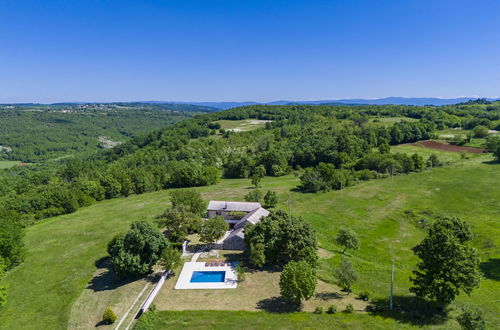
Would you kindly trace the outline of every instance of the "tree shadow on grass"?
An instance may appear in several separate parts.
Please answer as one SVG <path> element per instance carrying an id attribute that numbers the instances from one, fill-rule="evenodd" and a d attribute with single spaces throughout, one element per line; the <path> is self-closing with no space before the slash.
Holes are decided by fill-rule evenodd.
<path id="1" fill-rule="evenodd" d="M 335 299 L 342 299 L 344 296 L 337 292 L 321 292 L 315 294 L 315 298 L 320 300 L 327 301 Z"/>
<path id="2" fill-rule="evenodd" d="M 100 320 L 99 322 L 95 324 L 95 327 L 98 328 L 98 327 L 108 325 L 104 320 Z"/>
<path id="3" fill-rule="evenodd" d="M 480 268 L 486 278 L 489 279 L 493 280 L 498 281 L 500 280 L 500 258 L 496 258 L 494 259 L 489 259 L 488 261 L 480 263 Z"/>
<path id="4" fill-rule="evenodd" d="M 440 304 L 413 296 L 395 296 L 393 300 L 393 310 L 389 311 L 389 299 L 374 299 L 369 308 L 371 314 L 383 317 L 384 318 L 391 318 L 402 323 L 406 323 L 417 326 L 438 325 L 444 324 L 449 319 L 447 310 Z"/>
<path id="5" fill-rule="evenodd" d="M 121 278 L 113 271 L 109 257 L 104 257 L 99 259 L 95 262 L 95 266 L 99 269 L 99 273 L 91 279 L 87 286 L 87 289 L 91 289 L 95 292 L 109 290 L 113 290 L 119 287 L 128 284 L 138 279 L 136 278 Z"/>
<path id="6" fill-rule="evenodd" d="M 264 310 L 271 313 L 290 313 L 300 311 L 302 307 L 300 303 L 295 303 L 286 301 L 281 297 L 273 297 L 260 300 L 257 304 L 257 309 Z"/>

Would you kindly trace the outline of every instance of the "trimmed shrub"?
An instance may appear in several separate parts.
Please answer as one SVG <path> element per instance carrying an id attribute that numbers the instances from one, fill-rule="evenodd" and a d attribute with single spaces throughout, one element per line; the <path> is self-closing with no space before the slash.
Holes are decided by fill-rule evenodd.
<path id="1" fill-rule="evenodd" d="M 106 310 L 104 311 L 102 319 L 105 324 L 112 324 L 117 321 L 117 317 L 116 315 L 111 308 L 106 308 Z"/>
<path id="2" fill-rule="evenodd" d="M 334 305 L 330 305 L 327 310 L 327 313 L 330 314 L 335 314 L 337 311 L 337 307 Z"/>
<path id="3" fill-rule="evenodd" d="M 364 290 L 359 293 L 358 298 L 364 301 L 369 301 L 372 295 L 370 291 L 366 290 Z"/>
<path id="4" fill-rule="evenodd" d="M 345 313 L 353 313 L 354 311 L 353 305 L 351 304 L 349 304 L 345 307 L 344 312 Z"/>
<path id="5" fill-rule="evenodd" d="M 315 314 L 322 314 L 323 312 L 323 308 L 321 306 L 317 306 L 314 311 Z"/>

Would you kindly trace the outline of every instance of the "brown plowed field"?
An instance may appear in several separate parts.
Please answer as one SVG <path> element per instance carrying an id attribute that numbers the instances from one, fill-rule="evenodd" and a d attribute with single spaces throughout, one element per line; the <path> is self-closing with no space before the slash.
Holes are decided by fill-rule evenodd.
<path id="1" fill-rule="evenodd" d="M 484 153 L 486 149 L 461 146 L 451 145 L 444 141 L 424 140 L 423 141 L 419 141 L 415 143 L 401 144 L 404 145 L 409 145 L 421 147 L 438 150 L 450 152 L 455 152 L 478 153 Z"/>

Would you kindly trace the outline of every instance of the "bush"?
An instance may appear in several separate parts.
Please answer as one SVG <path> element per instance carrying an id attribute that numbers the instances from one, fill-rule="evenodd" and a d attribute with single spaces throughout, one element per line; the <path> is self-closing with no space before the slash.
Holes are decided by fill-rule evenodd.
<path id="1" fill-rule="evenodd" d="M 349 304 L 345 307 L 344 312 L 345 313 L 353 313 L 354 311 L 354 309 L 352 305 L 353 304 Z"/>
<path id="2" fill-rule="evenodd" d="M 105 313 L 104 311 L 102 319 L 105 324 L 112 324 L 117 321 L 117 317 L 116 315 L 111 308 L 106 308 Z"/>
<path id="3" fill-rule="evenodd" d="M 330 314 L 335 314 L 337 311 L 337 307 L 334 305 L 330 305 L 327 310 L 327 313 Z"/>
<path id="4" fill-rule="evenodd" d="M 322 314 L 323 312 L 323 308 L 321 306 L 317 306 L 314 311 L 315 314 Z"/>
<path id="5" fill-rule="evenodd" d="M 243 282 L 245 279 L 246 273 L 245 273 L 247 269 L 243 266 L 241 262 L 238 262 L 235 268 L 235 269 L 237 273 L 238 282 Z"/>
<path id="6" fill-rule="evenodd" d="M 372 296 L 371 292 L 367 290 L 364 290 L 359 293 L 358 298 L 364 301 L 366 301 L 370 300 L 371 296 Z"/>
<path id="7" fill-rule="evenodd" d="M 485 321 L 480 310 L 465 309 L 461 315 L 457 318 L 457 320 L 461 327 L 466 330 L 481 330 L 486 328 Z"/>
<path id="8" fill-rule="evenodd" d="M 474 127 L 473 131 L 474 135 L 474 137 L 480 138 L 484 138 L 488 136 L 488 127 L 480 125 Z"/>

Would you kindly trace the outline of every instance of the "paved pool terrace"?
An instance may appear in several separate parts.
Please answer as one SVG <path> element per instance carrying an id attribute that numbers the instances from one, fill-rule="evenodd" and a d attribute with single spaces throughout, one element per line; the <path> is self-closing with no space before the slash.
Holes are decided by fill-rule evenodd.
<path id="1" fill-rule="evenodd" d="M 228 265 L 220 266 L 205 266 L 206 262 L 185 262 L 174 289 L 233 289 L 237 287 L 237 274 L 233 267 Z M 213 278 L 209 274 L 205 274 L 208 282 L 198 282 L 199 278 L 192 282 L 193 272 L 200 272 L 195 275 L 195 279 L 200 273 L 211 272 L 219 272 L 217 275 L 221 275 L 221 272 L 225 272 L 224 276 L 220 276 L 222 281 L 212 282 Z"/>

